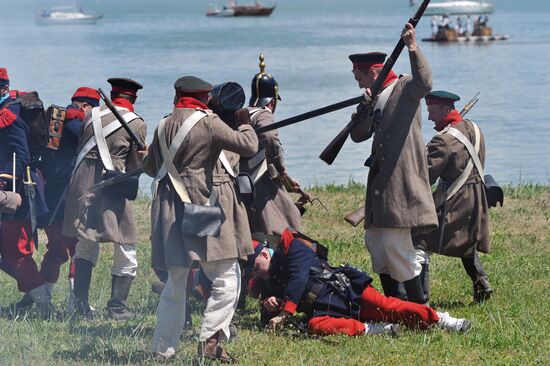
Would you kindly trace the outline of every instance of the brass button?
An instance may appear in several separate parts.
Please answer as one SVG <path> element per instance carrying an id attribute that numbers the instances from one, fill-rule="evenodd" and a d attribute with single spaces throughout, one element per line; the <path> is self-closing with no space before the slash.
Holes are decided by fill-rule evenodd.
<path id="1" fill-rule="evenodd" d="M 380 191 L 378 190 L 374 190 L 374 194 L 376 195 L 380 195 Z"/>

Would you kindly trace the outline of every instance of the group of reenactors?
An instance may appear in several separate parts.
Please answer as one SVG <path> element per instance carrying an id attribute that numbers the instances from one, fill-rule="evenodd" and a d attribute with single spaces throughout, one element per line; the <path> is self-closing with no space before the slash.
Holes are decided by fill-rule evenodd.
<path id="1" fill-rule="evenodd" d="M 372 138 L 365 208 L 365 244 L 371 258 L 373 272 L 379 275 L 384 296 L 372 286 L 372 279 L 362 270 L 349 266 L 330 266 L 325 246 L 303 234 L 300 211 L 289 193 L 301 187 L 287 173 L 281 141 L 276 130 L 258 133 L 254 130 L 274 123 L 274 114 L 280 98 L 278 84 L 262 65 L 252 81 L 250 105 L 224 115 L 211 106 L 214 85 L 194 76 L 183 76 L 175 82 L 174 110 L 157 125 L 150 146 L 146 146 L 146 122 L 133 110 L 141 84 L 127 78 L 110 78 L 111 94 L 102 105 L 99 91 L 88 87 L 77 88 L 67 108 L 59 148 L 43 154 L 39 168 L 31 161 L 28 124 L 21 117 L 19 100 L 10 91 L 7 69 L 0 68 L 0 147 L 1 269 L 15 279 L 24 297 L 9 308 L 14 314 L 35 306 L 45 319 L 54 313 L 51 297 L 62 264 L 71 259 L 71 315 L 93 319 L 98 313 L 90 304 L 89 290 L 101 243 L 114 243 L 111 296 L 107 304 L 108 316 L 115 320 L 134 318 L 126 303 L 138 266 L 136 252 L 137 236 L 132 204 L 138 188 L 137 175 L 128 174 L 139 169 L 153 178 L 151 214 L 151 267 L 168 275 L 160 297 L 151 351 L 158 357 L 169 358 L 175 354 L 187 319 L 188 279 L 198 265 L 207 285 L 206 305 L 199 335 L 198 357 L 230 363 L 236 361 L 219 344 L 231 337 L 230 325 L 242 293 L 260 297 L 263 324 L 277 330 L 296 312 L 305 313 L 309 331 L 316 334 L 398 334 L 400 324 L 421 330 L 434 325 L 450 331 L 466 332 L 472 323 L 429 307 L 429 261 L 431 252 L 460 258 L 474 285 L 474 301 L 483 302 L 493 293 L 477 253 L 489 251 L 488 210 L 483 183 L 484 141 L 478 126 L 458 113 L 453 104 L 461 98 L 451 92 L 433 91 L 429 64 L 417 45 L 415 29 L 407 23 L 401 34 L 410 58 L 412 75 L 389 74 L 379 95 L 369 95 L 387 55 L 376 52 L 350 55 L 358 87 L 366 89 L 365 102 L 377 97 L 375 108 L 350 134 L 355 143 Z M 47 249 L 39 270 L 32 256 L 37 242 L 34 215 L 39 217 L 48 239 Z M 424 97 L 437 133 L 427 146 L 422 141 L 420 103 Z M 114 178 L 122 181 L 96 190 L 96 185 Z M 29 198 L 27 186 L 33 184 L 35 195 Z M 438 181 L 438 188 L 432 196 L 431 185 Z M 253 190 L 253 199 L 245 192 Z"/>

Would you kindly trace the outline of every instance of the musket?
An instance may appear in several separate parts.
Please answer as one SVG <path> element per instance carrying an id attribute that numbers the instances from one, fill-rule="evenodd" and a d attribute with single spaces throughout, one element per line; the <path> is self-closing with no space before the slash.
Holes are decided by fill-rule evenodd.
<path id="1" fill-rule="evenodd" d="M 121 124 L 138 148 L 138 150 L 145 150 L 145 145 L 141 142 L 130 128 L 124 119 L 116 108 L 102 90 L 100 87 L 98 91 L 102 99 L 107 107 L 113 114 Z"/>
<path id="2" fill-rule="evenodd" d="M 113 177 L 104 180 L 96 184 L 89 189 L 90 192 L 92 192 L 100 190 L 109 186 L 111 186 L 122 182 L 130 178 L 143 173 L 143 169 L 139 168 L 123 174 Z"/>
<path id="3" fill-rule="evenodd" d="M 359 208 L 348 214 L 344 217 L 345 221 L 355 227 L 364 219 L 365 209 L 364 205 Z M 478 96 L 481 92 L 477 92 L 474 96 L 463 108 L 460 113 L 463 118 L 473 107 L 479 100 Z M 443 230 L 441 230 L 440 235 L 440 241 L 442 240 Z M 443 206 L 444 211 L 447 209 Z M 445 215 L 446 217 L 446 212 Z"/>
<path id="4" fill-rule="evenodd" d="M 325 211 L 328 211 L 328 208 L 323 204 L 319 198 L 312 198 L 310 194 L 306 192 L 300 187 L 294 187 L 292 182 L 289 176 L 284 173 L 281 177 L 283 184 L 288 191 L 294 191 L 300 195 L 300 197 L 297 206 L 301 203 L 302 207 L 305 202 L 312 204 L 316 201 L 322 206 Z"/>
<path id="5" fill-rule="evenodd" d="M 381 92 L 383 84 L 405 45 L 401 36 L 392 53 L 385 62 L 383 67 L 373 84 L 371 91 L 371 99 L 367 104 L 358 109 L 357 113 L 353 116 L 351 120 L 344 128 L 330 143 L 318 157 L 329 165 L 331 165 L 340 151 L 352 130 L 354 128 L 372 111 L 377 100 L 376 96 Z M 424 0 L 413 17 L 407 21 L 415 28 L 431 0 Z M 368 135 L 372 135 L 374 124 L 372 124 Z"/>

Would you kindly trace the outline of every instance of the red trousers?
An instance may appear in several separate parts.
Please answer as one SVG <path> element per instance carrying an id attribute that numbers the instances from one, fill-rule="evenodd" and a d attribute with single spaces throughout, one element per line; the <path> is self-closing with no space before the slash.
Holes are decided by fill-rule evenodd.
<path id="1" fill-rule="evenodd" d="M 417 328 L 424 329 L 432 324 L 438 322 L 439 318 L 435 310 L 430 307 L 411 302 L 401 300 L 397 298 L 384 296 L 374 288 L 370 286 L 363 291 L 360 300 L 361 304 L 360 317 L 360 321 L 352 318 L 340 318 L 328 316 L 313 317 L 308 324 L 308 328 L 310 332 L 318 335 L 345 334 L 352 336 L 364 334 L 365 328 L 363 322 L 380 322 L 401 323 L 411 328 Z"/>
<path id="2" fill-rule="evenodd" d="M 60 266 L 65 263 L 68 259 L 74 255 L 77 239 L 65 236 L 62 232 L 62 221 L 60 221 L 55 223 L 51 226 L 44 229 L 48 239 L 47 247 L 47 251 L 44 256 L 41 265 L 40 273 L 45 281 L 54 283 L 58 280 L 60 272 Z M 74 271 L 72 265 L 70 270 Z"/>
<path id="3" fill-rule="evenodd" d="M 42 285 L 44 281 L 32 256 L 35 248 L 34 241 L 31 234 L 31 228 L 30 221 L 22 220 L 10 220 L 2 222 L 1 238 L 0 245 L 0 254 L 2 258 L 1 269 L 11 276 L 16 279 L 19 291 L 23 292 L 27 292 Z"/>

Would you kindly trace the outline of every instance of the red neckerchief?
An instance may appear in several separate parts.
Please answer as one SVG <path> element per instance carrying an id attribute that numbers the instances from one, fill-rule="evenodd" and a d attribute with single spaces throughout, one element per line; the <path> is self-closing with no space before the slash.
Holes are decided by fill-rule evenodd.
<path id="1" fill-rule="evenodd" d="M 184 96 L 184 97 L 179 98 L 175 106 L 175 108 L 190 108 L 194 109 L 197 108 L 205 110 L 209 109 L 208 106 L 196 99 L 188 96 Z"/>
<path id="2" fill-rule="evenodd" d="M 0 109 L 0 128 L 4 128 L 9 126 L 13 124 L 17 117 L 14 113 L 9 110 L 8 107 L 3 107 L 5 108 Z"/>
<path id="3" fill-rule="evenodd" d="M 388 85 L 396 79 L 399 77 L 392 71 L 394 70 L 390 70 L 390 71 L 387 76 L 383 84 L 383 88 L 387 87 Z"/>
<path id="4" fill-rule="evenodd" d="M 437 131 L 442 131 L 448 124 L 453 125 L 457 124 L 463 120 L 463 119 L 459 112 L 455 109 L 453 109 L 448 115 L 444 117 L 442 121 L 437 123 L 436 124 L 434 128 Z"/>
<path id="5" fill-rule="evenodd" d="M 66 111 L 65 120 L 77 119 L 82 121 L 83 120 L 85 116 L 83 111 L 81 109 L 77 108 L 68 108 Z"/>
<path id="6" fill-rule="evenodd" d="M 112 104 L 114 104 L 114 105 L 128 109 L 130 112 L 134 112 L 134 107 L 132 103 L 126 99 L 124 98 L 116 98 L 112 100 Z"/>

